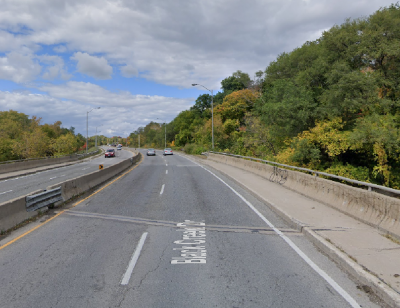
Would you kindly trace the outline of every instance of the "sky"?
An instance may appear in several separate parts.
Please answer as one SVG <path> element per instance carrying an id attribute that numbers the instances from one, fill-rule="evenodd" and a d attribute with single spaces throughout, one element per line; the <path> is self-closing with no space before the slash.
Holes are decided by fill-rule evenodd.
<path id="1" fill-rule="evenodd" d="M 125 136 L 152 121 L 162 123 L 171 121 L 182 111 L 190 108 L 198 96 L 212 90 L 214 94 L 220 91 L 220 82 L 238 70 L 248 73 L 252 79 L 256 71 L 263 70 L 283 52 L 289 52 L 309 41 L 317 40 L 330 27 L 344 23 L 347 18 L 353 19 L 367 17 L 383 7 L 390 6 L 394 1 L 374 0 L 197 0 L 0 0 L 0 111 L 14 110 L 28 115 L 42 118 L 42 124 L 61 121 L 64 128 L 75 127 L 75 132 L 86 136 L 86 126 L 88 118 L 88 135 Z M 192 87 L 193 82 L 204 86 Z"/>

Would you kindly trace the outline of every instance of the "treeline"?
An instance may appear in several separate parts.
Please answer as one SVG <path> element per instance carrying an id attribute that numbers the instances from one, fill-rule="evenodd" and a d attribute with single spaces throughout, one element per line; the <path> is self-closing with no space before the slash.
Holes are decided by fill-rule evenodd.
<path id="1" fill-rule="evenodd" d="M 399 129 L 400 121 L 400 7 L 398 3 L 389 7 L 383 8 L 367 18 L 349 20 L 324 32 L 320 38 L 288 53 L 283 53 L 264 70 L 257 72 L 252 81 L 248 74 L 238 71 L 221 82 L 221 91 L 214 96 L 214 134 L 216 150 L 244 155 L 250 155 L 293 165 L 301 166 L 400 189 L 400 163 L 399 159 L 400 143 Z M 167 142 L 169 146 L 183 147 L 190 153 L 199 153 L 211 148 L 211 95 L 205 94 L 198 97 L 193 107 L 180 113 L 172 122 L 167 124 Z M 153 122 L 131 134 L 130 142 L 136 144 L 140 133 L 142 145 L 164 147 L 164 125 Z"/>
<path id="2" fill-rule="evenodd" d="M 62 122 L 58 121 L 53 124 L 41 124 L 41 119 L 34 116 L 30 119 L 28 115 L 11 110 L 9 111 L 0 111 L 0 161 L 4 161 L 21 159 L 68 155 L 86 149 L 86 138 L 80 134 L 75 135 L 74 126 L 69 129 L 61 127 Z M 106 144 L 108 139 L 104 136 L 98 136 L 98 144 Z M 89 148 L 95 146 L 95 137 L 89 138 Z"/>

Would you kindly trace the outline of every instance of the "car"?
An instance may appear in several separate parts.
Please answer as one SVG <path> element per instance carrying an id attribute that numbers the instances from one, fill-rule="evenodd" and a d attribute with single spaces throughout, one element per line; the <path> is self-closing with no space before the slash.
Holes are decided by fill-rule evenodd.
<path id="1" fill-rule="evenodd" d="M 156 152 L 155 149 L 151 148 L 147 150 L 147 156 L 156 156 Z"/>
<path id="2" fill-rule="evenodd" d="M 171 148 L 165 148 L 163 152 L 164 157 L 166 155 L 173 155 L 173 152 Z"/>
<path id="3" fill-rule="evenodd" d="M 121 150 L 122 149 L 122 145 L 118 145 L 117 148 L 117 150 Z"/>
<path id="4" fill-rule="evenodd" d="M 115 154 L 115 150 L 113 149 L 107 149 L 105 153 L 105 158 L 111 157 L 115 157 L 116 156 Z"/>

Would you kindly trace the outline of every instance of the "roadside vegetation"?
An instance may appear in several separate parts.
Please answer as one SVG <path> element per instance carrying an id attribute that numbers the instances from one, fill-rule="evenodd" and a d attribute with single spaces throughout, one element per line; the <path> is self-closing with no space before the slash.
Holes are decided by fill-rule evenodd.
<path id="1" fill-rule="evenodd" d="M 399 133 L 400 117 L 400 7 L 398 3 L 377 11 L 369 17 L 349 20 L 326 31 L 316 41 L 306 42 L 300 47 L 288 53 L 283 53 L 264 70 L 256 73 L 252 80 L 247 73 L 238 71 L 221 81 L 222 91 L 213 96 L 215 150 L 257 157 L 297 166 L 309 168 L 394 188 L 400 189 L 400 137 Z M 167 124 L 167 146 L 184 149 L 188 153 L 198 154 L 211 149 L 211 95 L 203 94 L 198 97 L 193 107 L 180 113 L 174 120 Z M 142 147 L 164 147 L 164 125 L 152 122 L 129 135 L 130 146 L 138 146 L 139 133 Z"/>
<path id="2" fill-rule="evenodd" d="M 86 152 L 86 138 L 80 134 L 75 134 L 73 126 L 69 129 L 60 127 L 62 123 L 58 121 L 53 124 L 41 124 L 41 119 L 34 116 L 31 118 L 23 113 L 11 110 L 7 111 L 0 111 L 0 161 L 16 160 L 21 159 L 46 157 L 67 155 L 79 152 Z M 103 136 L 98 136 L 97 145 L 106 144 L 110 138 Z M 95 137 L 89 138 L 89 149 L 95 150 Z"/>

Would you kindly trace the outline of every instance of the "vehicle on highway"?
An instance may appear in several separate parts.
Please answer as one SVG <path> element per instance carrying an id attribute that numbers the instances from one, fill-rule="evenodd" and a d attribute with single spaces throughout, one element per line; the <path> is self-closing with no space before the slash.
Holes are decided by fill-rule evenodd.
<path id="1" fill-rule="evenodd" d="M 147 150 L 147 156 L 156 156 L 156 152 L 155 149 L 151 148 Z"/>
<path id="2" fill-rule="evenodd" d="M 165 148 L 163 152 L 164 157 L 166 155 L 173 155 L 172 149 L 170 148 Z"/>
<path id="3" fill-rule="evenodd" d="M 105 153 L 105 158 L 109 157 L 113 157 L 117 156 L 115 154 L 115 150 L 113 149 L 107 149 Z"/>
<path id="4" fill-rule="evenodd" d="M 122 149 L 122 145 L 119 144 L 117 147 L 117 150 L 121 150 Z"/>

